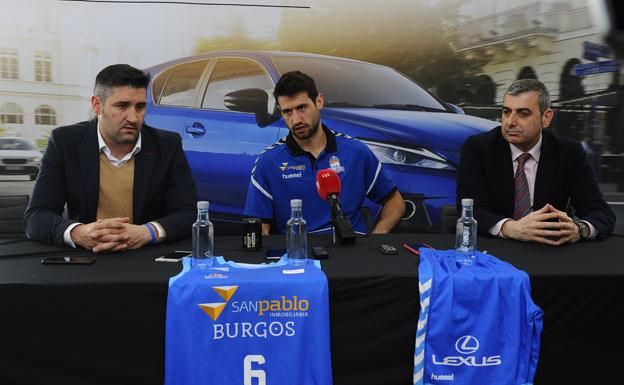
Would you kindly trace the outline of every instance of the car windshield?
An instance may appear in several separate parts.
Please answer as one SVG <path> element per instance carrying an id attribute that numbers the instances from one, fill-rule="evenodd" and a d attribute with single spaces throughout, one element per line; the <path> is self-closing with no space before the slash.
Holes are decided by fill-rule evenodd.
<path id="1" fill-rule="evenodd" d="M 36 150 L 35 146 L 27 140 L 21 139 L 12 139 L 0 138 L 0 150 Z"/>
<path id="2" fill-rule="evenodd" d="M 299 70 L 311 76 L 315 80 L 318 90 L 325 96 L 325 106 L 344 108 L 359 107 L 410 110 L 448 111 L 446 107 L 420 86 L 405 76 L 391 68 L 373 64 L 337 59 L 294 56 L 273 56 L 274 62 L 280 75 L 290 71 Z"/>

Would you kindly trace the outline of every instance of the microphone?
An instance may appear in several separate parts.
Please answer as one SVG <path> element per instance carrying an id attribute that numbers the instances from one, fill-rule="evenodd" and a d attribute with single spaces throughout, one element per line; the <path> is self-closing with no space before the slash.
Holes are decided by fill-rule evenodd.
<path id="1" fill-rule="evenodd" d="M 339 196 L 341 189 L 340 179 L 334 170 L 328 169 L 324 169 L 317 172 L 316 181 L 316 187 L 320 197 L 328 202 L 330 206 L 331 220 L 334 230 L 334 244 L 338 243 L 343 244 L 354 244 L 356 239 L 356 235 L 350 220 L 343 213 L 340 205 Z"/>

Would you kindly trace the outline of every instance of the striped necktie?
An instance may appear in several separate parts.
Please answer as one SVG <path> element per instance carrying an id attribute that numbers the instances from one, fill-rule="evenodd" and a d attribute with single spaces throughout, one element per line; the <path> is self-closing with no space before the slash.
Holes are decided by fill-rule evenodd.
<path id="1" fill-rule="evenodd" d="M 526 161 L 531 158 L 531 154 L 527 153 L 522 153 L 517 159 L 518 163 L 514 181 L 514 188 L 515 192 L 514 201 L 514 212 L 513 219 L 518 220 L 527 215 L 531 211 L 530 198 L 530 193 L 524 167 Z"/>

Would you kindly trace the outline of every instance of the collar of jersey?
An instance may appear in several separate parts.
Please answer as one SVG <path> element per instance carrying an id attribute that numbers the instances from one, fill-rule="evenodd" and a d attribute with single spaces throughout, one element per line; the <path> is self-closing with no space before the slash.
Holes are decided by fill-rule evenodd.
<path id="1" fill-rule="evenodd" d="M 215 257 L 215 263 L 222 265 L 228 265 L 233 267 L 249 269 L 259 269 L 264 268 L 270 266 L 278 266 L 287 265 L 287 258 L 284 254 L 278 261 L 274 262 L 256 264 L 242 263 L 238 263 L 230 260 L 226 261 L 222 256 Z"/>
<path id="2" fill-rule="evenodd" d="M 273 262 L 256 264 L 242 263 L 238 263 L 230 260 L 226 261 L 222 256 L 214 257 L 217 264 L 222 265 L 226 265 L 239 268 L 248 269 L 260 269 L 268 267 L 281 266 L 287 266 L 293 269 L 305 268 L 305 265 L 299 266 L 289 266 L 288 262 L 288 258 L 285 253 L 278 261 Z M 321 269 L 321 264 L 319 260 L 309 259 L 305 262 L 312 264 L 317 268 Z"/>
<path id="3" fill-rule="evenodd" d="M 311 153 L 303 150 L 297 143 L 293 137 L 291 132 L 286 136 L 286 144 L 288 148 L 291 155 L 296 156 L 307 155 Z M 323 153 L 333 153 L 337 152 L 336 138 L 333 132 L 328 129 L 324 124 L 321 124 L 322 128 L 325 133 L 327 140 L 326 146 Z"/>
<path id="4" fill-rule="evenodd" d="M 286 254 L 277 261 L 275 262 L 257 264 L 237 263 L 233 261 L 226 261 L 223 256 L 214 256 L 214 264 L 222 265 L 226 265 L 239 268 L 254 269 L 258 269 L 265 268 L 271 266 L 288 266 L 288 258 Z M 191 257 L 187 256 L 182 259 L 182 263 L 183 267 L 182 271 L 175 276 L 170 278 L 169 283 L 170 286 L 175 281 L 191 270 Z M 321 264 L 319 260 L 308 260 L 317 268 L 321 269 Z"/>

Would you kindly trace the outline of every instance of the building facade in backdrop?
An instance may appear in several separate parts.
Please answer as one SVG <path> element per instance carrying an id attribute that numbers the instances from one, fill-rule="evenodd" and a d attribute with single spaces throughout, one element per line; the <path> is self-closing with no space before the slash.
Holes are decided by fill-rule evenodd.
<path id="1" fill-rule="evenodd" d="M 12 8 L 4 9 L 0 17 L 0 136 L 17 136 L 32 139 L 42 139 L 44 143 L 51 130 L 57 126 L 74 122 L 85 115 L 85 107 L 88 102 L 88 89 L 80 86 L 80 60 L 88 60 L 89 56 L 76 40 L 67 38 L 71 32 L 64 24 L 58 8 L 49 3 L 38 3 L 40 7 L 34 7 L 32 2 L 12 3 Z"/>
<path id="2" fill-rule="evenodd" d="M 606 68 L 602 62 L 614 60 L 612 51 L 604 42 L 586 1 L 544 1 L 529 3 L 514 1 L 479 0 L 468 4 L 463 11 L 464 17 L 458 24 L 456 47 L 459 56 L 482 63 L 480 81 L 473 89 L 473 99 L 466 108 L 467 113 L 490 118 L 497 118 L 500 114 L 500 108 L 505 90 L 514 80 L 522 78 L 537 78 L 548 87 L 556 114 L 551 129 L 560 135 L 568 136 L 581 141 L 585 144 L 600 180 L 611 187 L 605 185 L 605 190 L 624 191 L 624 129 L 622 111 L 624 107 L 621 66 L 617 65 Z M 577 69 L 578 65 L 595 67 L 610 71 L 585 75 Z M 588 46 L 602 48 L 598 58 L 588 51 Z"/>
<path id="3" fill-rule="evenodd" d="M 137 3 L 64 2 L 41 0 L 3 0 L 0 15 L 0 136 L 16 136 L 39 140 L 40 145 L 44 144 L 51 130 L 57 126 L 71 124 L 91 118 L 90 105 L 94 77 L 102 68 L 113 63 L 127 63 L 139 68 L 193 53 L 200 38 L 208 36 L 216 39 L 231 35 L 271 41 L 276 39 L 281 13 L 280 8 L 223 6 L 206 5 Z M 111 28 L 111 25 L 123 25 L 125 28 Z"/>
<path id="4" fill-rule="evenodd" d="M 457 53 L 468 59 L 483 60 L 482 73 L 487 76 L 496 87 L 493 102 L 500 104 L 507 85 L 519 78 L 536 77 L 547 86 L 553 100 L 565 100 L 573 97 L 607 90 L 614 81 L 613 73 L 606 73 L 581 77 L 574 75 L 573 66 L 588 61 L 583 59 L 584 41 L 604 44 L 598 28 L 593 24 L 592 16 L 586 2 L 534 2 L 529 4 L 513 1 L 512 4 L 519 3 L 524 5 L 502 10 L 493 5 L 501 2 L 490 0 L 491 7 L 487 6 L 488 1 L 480 0 L 480 11 L 489 9 L 495 13 L 477 17 L 467 15 L 467 19 L 459 24 L 456 45 Z M 580 82 L 582 90 L 578 86 Z"/>

